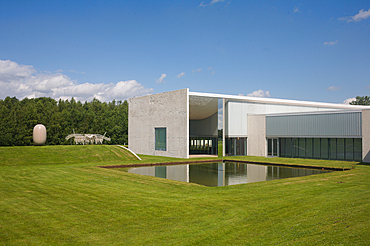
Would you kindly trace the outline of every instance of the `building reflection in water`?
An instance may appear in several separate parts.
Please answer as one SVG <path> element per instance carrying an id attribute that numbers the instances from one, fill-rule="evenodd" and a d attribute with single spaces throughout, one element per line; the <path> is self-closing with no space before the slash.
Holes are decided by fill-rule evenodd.
<path id="1" fill-rule="evenodd" d="M 297 177 L 329 172 L 331 171 L 325 171 L 313 169 L 295 168 L 276 166 L 269 166 L 250 164 L 226 162 L 228 163 L 217 163 L 176 165 L 164 166 L 142 167 L 128 169 L 128 172 L 133 173 L 152 176 L 174 180 L 195 183 L 207 186 L 224 186 L 271 180 L 284 178 Z"/>

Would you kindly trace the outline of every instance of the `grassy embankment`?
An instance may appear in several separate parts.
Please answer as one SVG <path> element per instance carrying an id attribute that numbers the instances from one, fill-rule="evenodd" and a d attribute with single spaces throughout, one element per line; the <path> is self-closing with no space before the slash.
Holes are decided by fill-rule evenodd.
<path id="1" fill-rule="evenodd" d="M 204 245 L 211 244 L 218 245 L 307 244 L 367 245 L 370 239 L 370 165 L 357 164 L 355 169 L 343 172 L 334 172 L 325 174 L 224 187 L 208 187 L 122 172 L 115 169 L 104 169 L 97 166 L 140 162 L 121 148 L 113 146 L 47 146 L 43 147 L 12 147 L 0 148 L 0 244 L 7 245 L 115 245 Z M 345 162 L 290 159 L 245 157 L 236 159 L 245 159 L 275 162 L 302 163 L 323 166 L 350 167 L 351 163 Z M 141 156 L 144 163 L 179 161 L 182 159 L 146 156 Z"/>

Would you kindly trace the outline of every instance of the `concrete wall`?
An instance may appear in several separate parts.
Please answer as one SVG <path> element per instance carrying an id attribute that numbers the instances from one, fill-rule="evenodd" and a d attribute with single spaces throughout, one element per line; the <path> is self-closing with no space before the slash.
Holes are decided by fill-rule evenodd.
<path id="1" fill-rule="evenodd" d="M 136 153 L 141 154 L 164 156 L 175 157 L 188 158 L 189 124 L 189 104 L 188 89 L 179 90 L 129 99 L 129 107 L 128 136 L 129 148 Z M 155 150 L 155 127 L 166 127 L 166 151 Z"/>
<path id="2" fill-rule="evenodd" d="M 266 116 L 264 115 L 248 115 L 248 122 L 247 124 L 248 128 L 247 149 L 247 155 L 256 156 L 266 156 Z"/>
<path id="3" fill-rule="evenodd" d="M 367 162 L 370 163 L 370 110 L 362 110 L 362 154 L 363 162 Z"/>

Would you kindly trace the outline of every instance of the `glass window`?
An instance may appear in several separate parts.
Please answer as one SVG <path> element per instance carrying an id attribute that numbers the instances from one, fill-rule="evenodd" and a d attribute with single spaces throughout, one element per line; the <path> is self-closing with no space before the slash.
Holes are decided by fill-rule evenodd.
<path id="1" fill-rule="evenodd" d="M 312 138 L 307 138 L 306 141 L 306 158 L 311 158 L 313 157 L 312 152 Z"/>
<path id="2" fill-rule="evenodd" d="M 315 158 L 320 158 L 320 138 L 314 138 L 313 141 L 314 142 L 313 147 L 314 151 L 313 156 Z"/>
<path id="3" fill-rule="evenodd" d="M 330 138 L 329 141 L 329 158 L 333 160 L 337 159 L 336 140 L 335 138 Z"/>
<path id="4" fill-rule="evenodd" d="M 244 154 L 246 157 L 247 153 L 247 138 L 244 138 Z"/>
<path id="5" fill-rule="evenodd" d="M 340 160 L 344 160 L 345 154 L 344 138 L 337 138 L 337 159 Z"/>
<path id="6" fill-rule="evenodd" d="M 306 147 L 305 138 L 299 138 L 299 157 L 301 158 L 305 158 L 306 155 L 305 150 Z"/>
<path id="7" fill-rule="evenodd" d="M 231 152 L 231 140 L 230 138 L 226 138 L 225 141 L 226 142 L 225 151 L 226 155 L 230 155 L 228 156 L 232 155 Z"/>
<path id="8" fill-rule="evenodd" d="M 277 156 L 277 139 L 272 139 L 273 143 L 273 156 Z"/>
<path id="9" fill-rule="evenodd" d="M 347 160 L 351 160 L 351 162 L 354 158 L 354 151 L 353 138 L 348 138 L 346 139 L 345 140 L 345 159 Z"/>
<path id="10" fill-rule="evenodd" d="M 286 138 L 286 153 L 285 157 L 292 157 L 292 139 L 290 138 Z"/>
<path id="11" fill-rule="evenodd" d="M 362 161 L 362 139 L 360 138 L 355 138 L 354 141 L 354 160 L 357 161 Z"/>
<path id="12" fill-rule="evenodd" d="M 237 151 L 235 151 L 237 156 L 240 156 L 241 154 L 241 153 L 240 138 L 236 138 L 235 140 L 236 144 L 235 143 L 236 150 Z"/>
<path id="13" fill-rule="evenodd" d="M 299 143 L 297 138 L 293 138 L 292 141 L 292 156 L 296 158 L 299 157 Z"/>
<path id="14" fill-rule="evenodd" d="M 328 138 L 321 138 L 321 159 L 327 159 L 329 158 L 328 147 Z"/>
<path id="15" fill-rule="evenodd" d="M 240 138 L 240 155 L 245 155 L 244 152 L 244 138 Z"/>
<path id="16" fill-rule="evenodd" d="M 278 141 L 279 156 L 284 157 L 305 158 L 328 159 L 336 160 L 357 161 L 362 161 L 362 138 L 279 138 Z M 268 155 L 275 154 L 275 139 L 267 139 L 268 146 Z"/>
<path id="17" fill-rule="evenodd" d="M 229 142 L 228 149 L 228 151 L 229 155 L 233 155 L 233 140 L 231 138 L 227 141 Z"/>
<path id="18" fill-rule="evenodd" d="M 283 138 L 279 138 L 279 148 L 280 146 L 279 151 L 279 155 L 280 157 L 284 157 L 285 155 L 284 156 L 285 150 L 285 139 Z"/>
<path id="19" fill-rule="evenodd" d="M 226 144 L 225 149 L 226 154 L 230 156 L 240 156 L 247 155 L 247 138 L 243 137 L 239 137 L 241 138 L 226 138 L 225 140 Z M 214 141 L 216 142 L 216 138 Z"/>
<path id="20" fill-rule="evenodd" d="M 232 141 L 233 154 L 235 157 L 236 153 L 236 138 L 233 138 Z"/>
<path id="21" fill-rule="evenodd" d="M 155 150 L 157 150 L 166 151 L 166 128 L 155 128 Z"/>
<path id="22" fill-rule="evenodd" d="M 272 139 L 268 139 L 268 155 L 271 156 L 272 154 Z"/>
<path id="23" fill-rule="evenodd" d="M 218 146 L 211 143 L 216 142 L 217 142 L 217 138 L 205 137 L 191 137 L 190 143 L 191 142 L 193 147 L 189 149 L 189 154 L 212 154 L 217 153 Z M 224 139 L 226 140 L 226 151 L 228 147 L 228 139 Z"/>

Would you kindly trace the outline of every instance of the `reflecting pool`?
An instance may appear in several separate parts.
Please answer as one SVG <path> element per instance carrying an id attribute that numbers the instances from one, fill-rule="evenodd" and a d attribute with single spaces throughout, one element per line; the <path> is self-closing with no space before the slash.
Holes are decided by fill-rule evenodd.
<path id="1" fill-rule="evenodd" d="M 128 172 L 133 173 L 152 176 L 174 180 L 195 183 L 211 187 L 232 185 L 255 182 L 294 177 L 306 176 L 316 174 L 326 173 L 331 171 L 301 168 L 294 168 L 278 166 L 259 165 L 229 162 L 221 163 L 192 164 L 161 166 L 142 167 L 132 168 L 128 169 Z"/>

